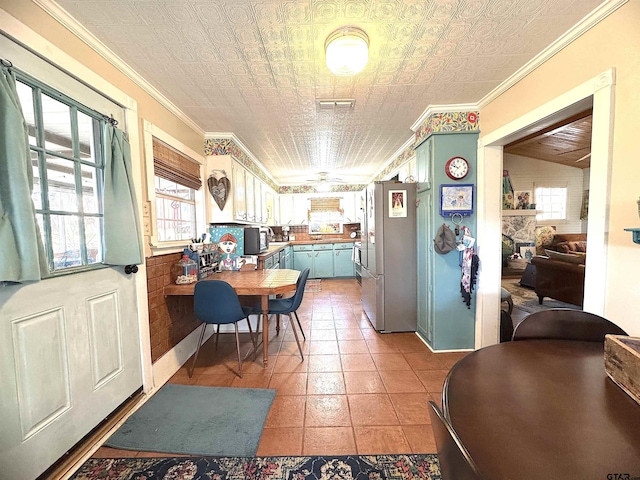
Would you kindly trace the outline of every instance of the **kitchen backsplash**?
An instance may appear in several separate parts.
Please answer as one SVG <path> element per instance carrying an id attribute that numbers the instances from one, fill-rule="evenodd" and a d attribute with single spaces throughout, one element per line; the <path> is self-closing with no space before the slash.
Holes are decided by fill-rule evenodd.
<path id="1" fill-rule="evenodd" d="M 360 223 L 343 223 L 343 232 L 338 234 L 309 234 L 309 225 L 297 225 L 289 226 L 288 236 L 294 235 L 296 241 L 301 241 L 317 239 L 329 240 L 332 239 L 347 239 L 351 238 L 351 233 L 356 232 L 356 238 L 360 238 Z M 273 226 L 270 228 L 274 231 L 275 241 L 282 241 L 284 233 L 282 226 Z"/>

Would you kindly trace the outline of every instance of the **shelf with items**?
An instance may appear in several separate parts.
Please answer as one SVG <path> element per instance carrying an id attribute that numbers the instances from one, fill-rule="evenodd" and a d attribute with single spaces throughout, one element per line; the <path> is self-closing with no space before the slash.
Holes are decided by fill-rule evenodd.
<path id="1" fill-rule="evenodd" d="M 634 243 L 639 244 L 640 244 L 640 228 L 626 228 L 623 230 L 627 231 L 632 232 L 632 239 Z"/>

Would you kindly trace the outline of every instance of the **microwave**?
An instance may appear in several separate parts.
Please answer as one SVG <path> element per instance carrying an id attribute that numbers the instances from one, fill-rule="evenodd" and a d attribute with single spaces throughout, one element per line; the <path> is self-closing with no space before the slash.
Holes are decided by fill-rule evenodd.
<path id="1" fill-rule="evenodd" d="M 266 229 L 255 227 L 245 227 L 244 232 L 244 255 L 256 255 L 266 251 L 269 247 L 269 239 L 268 230 Z"/>

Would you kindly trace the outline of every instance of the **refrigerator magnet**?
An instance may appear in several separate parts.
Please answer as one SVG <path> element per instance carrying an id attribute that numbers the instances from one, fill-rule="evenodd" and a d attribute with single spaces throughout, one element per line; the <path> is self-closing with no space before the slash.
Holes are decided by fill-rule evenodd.
<path id="1" fill-rule="evenodd" d="M 407 199 L 406 194 L 407 194 L 406 190 L 389 190 L 389 218 L 394 218 L 407 217 L 407 208 L 406 201 Z"/>

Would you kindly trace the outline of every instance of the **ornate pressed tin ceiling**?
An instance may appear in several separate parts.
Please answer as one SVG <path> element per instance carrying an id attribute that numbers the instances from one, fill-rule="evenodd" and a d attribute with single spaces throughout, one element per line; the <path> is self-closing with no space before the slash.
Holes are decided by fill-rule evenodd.
<path id="1" fill-rule="evenodd" d="M 206 132 L 233 132 L 281 185 L 303 183 L 313 173 L 328 172 L 348 183 L 368 182 L 413 134 L 410 127 L 429 105 L 464 104 L 477 102 L 598 6 L 601 0 L 147 0 L 57 0 L 60 5 L 109 48 L 163 94 Z M 354 25 L 364 30 L 370 38 L 370 60 L 364 71 L 355 77 L 335 77 L 325 66 L 324 43 L 330 32 L 343 25 Z M 354 109 L 319 110 L 317 99 L 355 99 Z"/>

